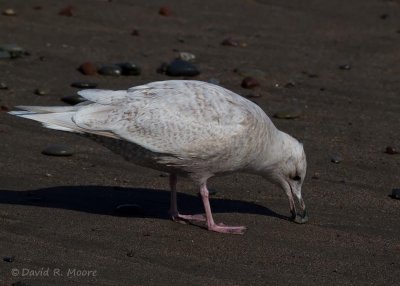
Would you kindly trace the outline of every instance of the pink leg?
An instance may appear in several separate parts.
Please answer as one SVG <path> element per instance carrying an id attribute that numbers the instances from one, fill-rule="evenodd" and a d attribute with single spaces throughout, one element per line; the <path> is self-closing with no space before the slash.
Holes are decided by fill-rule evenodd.
<path id="1" fill-rule="evenodd" d="M 222 233 L 239 234 L 243 234 L 247 227 L 243 226 L 227 226 L 223 224 L 216 224 L 213 219 L 213 218 L 209 201 L 209 193 L 205 183 L 200 188 L 200 192 L 206 214 L 206 219 L 208 230 L 217 232 Z"/>
<path id="2" fill-rule="evenodd" d="M 177 178 L 176 174 L 170 174 L 169 180 L 171 193 L 170 204 L 170 208 L 169 213 L 174 221 L 180 222 L 189 221 L 206 221 L 205 217 L 201 214 L 189 215 L 184 215 L 179 213 L 177 206 L 177 194 L 176 192 Z"/>

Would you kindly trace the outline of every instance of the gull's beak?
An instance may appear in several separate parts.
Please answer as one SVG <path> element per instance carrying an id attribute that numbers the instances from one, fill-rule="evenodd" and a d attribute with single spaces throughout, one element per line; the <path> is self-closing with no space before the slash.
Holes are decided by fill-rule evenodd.
<path id="1" fill-rule="evenodd" d="M 290 209 L 292 216 L 292 220 L 296 223 L 303 224 L 307 222 L 308 222 L 308 216 L 306 211 L 306 207 L 303 199 L 301 195 L 301 185 L 297 186 L 293 186 L 289 183 L 287 183 L 289 188 L 289 189 L 285 188 L 288 196 L 290 205 Z"/>

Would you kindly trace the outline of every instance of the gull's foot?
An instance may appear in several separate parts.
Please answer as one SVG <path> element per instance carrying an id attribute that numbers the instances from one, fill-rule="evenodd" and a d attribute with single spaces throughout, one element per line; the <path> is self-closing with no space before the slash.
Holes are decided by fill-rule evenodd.
<path id="1" fill-rule="evenodd" d="M 219 224 L 215 224 L 209 227 L 208 226 L 208 230 L 221 233 L 234 234 L 244 234 L 244 231 L 248 228 L 244 226 L 229 226 L 225 225 L 222 223 Z"/>
<path id="2" fill-rule="evenodd" d="M 206 221 L 206 219 L 204 215 L 202 214 L 186 215 L 178 213 L 173 213 L 175 214 L 170 214 L 173 221 L 184 224 L 189 221 L 189 222 L 193 221 L 202 222 Z"/>

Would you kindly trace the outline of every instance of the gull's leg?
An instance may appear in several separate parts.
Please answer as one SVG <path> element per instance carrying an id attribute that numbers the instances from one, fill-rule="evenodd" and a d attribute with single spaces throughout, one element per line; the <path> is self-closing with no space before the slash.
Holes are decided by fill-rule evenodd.
<path id="1" fill-rule="evenodd" d="M 207 226 L 208 230 L 222 233 L 239 234 L 243 234 L 246 227 L 244 226 L 227 226 L 223 224 L 217 224 L 215 223 L 213 218 L 209 201 L 209 193 L 205 183 L 203 184 L 202 184 L 200 188 L 200 192 L 206 214 L 206 218 Z"/>
<path id="2" fill-rule="evenodd" d="M 170 174 L 169 179 L 170 188 L 171 192 L 170 201 L 170 205 L 169 214 L 175 222 L 176 221 L 181 222 L 186 220 L 191 221 L 206 221 L 205 217 L 201 214 L 189 215 L 184 215 L 179 213 L 177 205 L 177 191 L 176 193 L 177 178 L 176 174 Z"/>

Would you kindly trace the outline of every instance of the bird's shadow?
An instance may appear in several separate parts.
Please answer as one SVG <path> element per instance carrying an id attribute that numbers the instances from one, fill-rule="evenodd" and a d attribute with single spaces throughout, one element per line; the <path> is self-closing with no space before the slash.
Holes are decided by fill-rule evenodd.
<path id="1" fill-rule="evenodd" d="M 61 186 L 55 187 L 23 191 L 0 190 L 0 204 L 13 204 L 65 209 L 104 215 L 125 216 L 138 216 L 152 218 L 170 219 L 167 212 L 169 206 L 170 192 L 165 190 L 138 188 L 132 188 L 97 186 Z M 210 201 L 213 213 L 241 213 L 256 214 L 279 218 L 285 220 L 289 220 L 289 217 L 278 214 L 263 206 L 249 202 L 219 198 L 210 198 Z M 201 201 L 197 196 L 184 193 L 178 193 L 178 205 L 182 213 L 204 213 Z M 137 207 L 124 209 L 122 212 L 117 207 L 125 204 L 133 204 Z"/>

